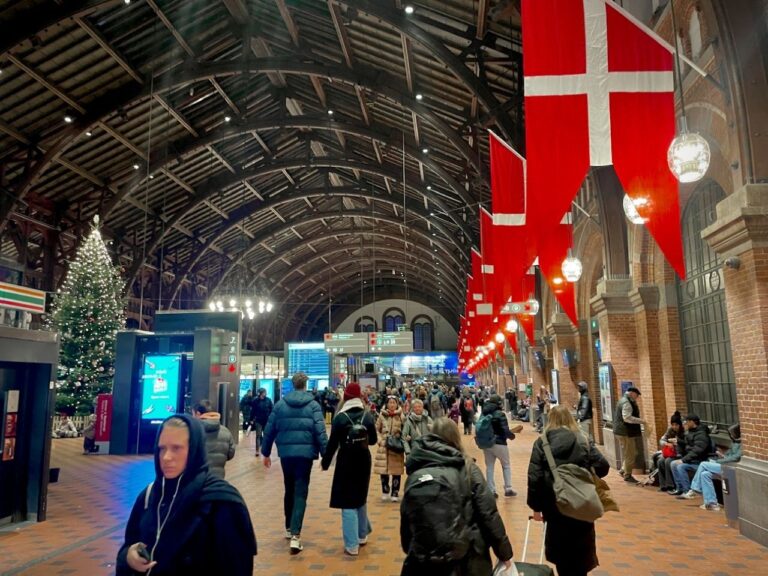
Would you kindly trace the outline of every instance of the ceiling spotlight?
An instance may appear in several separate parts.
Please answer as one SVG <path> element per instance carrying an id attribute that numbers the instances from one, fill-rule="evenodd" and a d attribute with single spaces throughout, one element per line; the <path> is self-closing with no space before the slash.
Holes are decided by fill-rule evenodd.
<path id="1" fill-rule="evenodd" d="M 430 212 L 429 216 L 430 215 L 431 216 L 435 216 L 435 213 L 434 212 Z"/>
<path id="2" fill-rule="evenodd" d="M 140 168 L 139 164 L 133 164 L 133 169 L 135 170 L 139 170 Z"/>
<path id="3" fill-rule="evenodd" d="M 417 93 L 415 96 L 416 100 L 418 101 L 422 101 L 423 99 L 423 95 L 421 93 Z"/>
<path id="4" fill-rule="evenodd" d="M 429 191 L 433 188 L 432 187 L 431 185 L 427 185 L 426 189 Z"/>
<path id="5" fill-rule="evenodd" d="M 333 116 L 334 112 L 332 109 L 328 109 L 330 110 L 327 110 L 327 114 L 330 116 Z"/>
<path id="6" fill-rule="evenodd" d="M 131 0 L 124 0 L 124 4 L 127 5 L 129 5 L 131 2 Z"/>
<path id="7" fill-rule="evenodd" d="M 414 7 L 411 5 L 406 5 L 404 9 L 405 13 L 409 15 L 414 13 Z"/>
<path id="8" fill-rule="evenodd" d="M 72 123 L 74 119 L 73 118 L 71 115 L 65 115 L 64 118 L 65 123 Z"/>
<path id="9" fill-rule="evenodd" d="M 150 179 L 148 180 L 152 180 L 154 179 L 154 175 L 150 174 L 148 178 Z"/>
<path id="10" fill-rule="evenodd" d="M 85 136 L 90 137 L 92 136 L 92 131 L 89 130 L 85 132 Z"/>
<path id="11" fill-rule="evenodd" d="M 427 147 L 423 147 L 425 148 L 422 148 L 422 153 L 424 154 L 428 154 L 429 150 Z"/>
<path id="12" fill-rule="evenodd" d="M 227 124 L 228 123 L 231 121 L 231 117 L 228 115 L 227 114 L 224 118 L 224 120 Z"/>

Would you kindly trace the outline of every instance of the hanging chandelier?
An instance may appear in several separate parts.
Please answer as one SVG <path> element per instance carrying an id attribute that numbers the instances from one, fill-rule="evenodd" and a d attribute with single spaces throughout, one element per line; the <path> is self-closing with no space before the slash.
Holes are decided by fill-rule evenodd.
<path id="1" fill-rule="evenodd" d="M 519 325 L 516 319 L 511 319 L 506 323 L 505 330 L 509 333 L 516 333 L 518 329 Z"/>
<path id="2" fill-rule="evenodd" d="M 252 321 L 258 313 L 260 315 L 272 312 L 274 307 L 273 303 L 267 299 L 260 298 L 255 301 L 250 298 L 244 298 L 233 296 L 221 296 L 209 302 L 208 306 L 211 311 L 230 311 L 239 312 L 243 319 L 247 318 Z"/>
<path id="3" fill-rule="evenodd" d="M 686 119 L 684 115 L 681 119 L 681 131 L 673 140 L 668 150 L 667 158 L 670 169 L 681 183 L 691 183 L 700 180 L 706 173 L 709 167 L 711 154 L 708 142 L 699 133 L 688 132 Z"/>
<path id="4" fill-rule="evenodd" d="M 505 338 L 504 334 L 501 332 L 497 332 L 495 336 L 495 341 L 500 344 L 504 342 Z"/>
<path id="5" fill-rule="evenodd" d="M 568 254 L 561 266 L 561 270 L 565 279 L 570 283 L 576 282 L 581 278 L 583 267 L 579 258 L 573 256 L 571 249 L 569 249 Z"/>

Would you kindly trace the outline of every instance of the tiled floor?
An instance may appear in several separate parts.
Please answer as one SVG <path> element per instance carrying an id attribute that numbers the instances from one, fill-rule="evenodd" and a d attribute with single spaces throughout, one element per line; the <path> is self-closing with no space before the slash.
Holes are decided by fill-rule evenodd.
<path id="1" fill-rule="evenodd" d="M 81 440 L 54 440 L 53 464 L 62 468 L 60 482 L 50 485 L 48 522 L 0 530 L 0 574 L 46 575 L 85 574 L 92 576 L 113 574 L 115 554 L 122 540 L 124 524 L 135 497 L 151 478 L 153 466 L 149 457 L 81 456 Z M 724 514 L 698 510 L 699 501 L 678 501 L 653 489 L 628 486 L 613 472 L 608 479 L 623 510 L 597 521 L 598 549 L 601 565 L 592 576 L 644 575 L 657 576 L 692 574 L 699 576 L 763 576 L 768 574 L 768 550 L 740 536 L 738 531 L 726 526 Z M 378 481 L 372 482 L 369 508 L 374 529 L 370 542 L 356 559 L 343 555 L 340 528 L 340 512 L 327 508 L 332 473 L 314 469 L 304 533 L 305 550 L 300 556 L 290 557 L 282 529 L 282 480 L 279 464 L 268 471 L 253 456 L 252 447 L 242 442 L 235 459 L 227 465 L 228 479 L 244 494 L 256 527 L 259 547 L 254 573 L 278 576 L 313 573 L 334 576 L 363 573 L 398 576 L 403 556 L 399 548 L 399 505 L 379 501 Z M 535 435 L 528 428 L 511 444 L 514 484 L 520 496 L 498 502 L 517 557 L 521 552 L 529 510 L 525 505 L 525 475 L 530 447 Z M 531 539 L 535 555 L 541 540 L 537 529 Z M 496 468 L 497 485 L 502 485 L 501 470 Z M 472 441 L 470 451 L 482 459 Z"/>

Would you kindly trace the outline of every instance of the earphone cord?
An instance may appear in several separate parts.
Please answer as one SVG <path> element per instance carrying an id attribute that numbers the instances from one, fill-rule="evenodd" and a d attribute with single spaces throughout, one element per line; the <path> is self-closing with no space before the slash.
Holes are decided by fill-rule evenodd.
<path id="1" fill-rule="evenodd" d="M 155 541 L 150 553 L 150 563 L 154 558 L 154 554 L 159 542 L 162 531 L 170 516 L 175 499 L 178 493 L 183 475 L 183 472 L 178 479 L 176 488 L 173 495 L 166 515 L 162 522 L 160 520 L 160 508 L 164 499 L 165 489 L 165 478 L 162 479 L 161 492 L 161 498 L 157 508 L 157 529 Z M 147 576 L 151 576 L 152 568 L 146 572 Z"/>

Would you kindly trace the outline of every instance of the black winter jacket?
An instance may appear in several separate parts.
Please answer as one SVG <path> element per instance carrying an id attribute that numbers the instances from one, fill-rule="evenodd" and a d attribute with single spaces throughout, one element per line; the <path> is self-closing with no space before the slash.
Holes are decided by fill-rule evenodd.
<path id="1" fill-rule="evenodd" d="M 679 452 L 683 455 L 681 460 L 685 463 L 699 463 L 706 460 L 711 451 L 711 440 L 708 430 L 705 426 L 701 424 L 694 429 L 686 431 L 683 440 L 683 444 L 678 447 Z"/>
<path id="2" fill-rule="evenodd" d="M 219 478 L 225 478 L 225 464 L 234 457 L 236 448 L 233 438 L 229 429 L 221 425 L 220 420 L 220 414 L 216 412 L 209 412 L 204 414 L 200 421 L 203 425 L 206 436 L 206 445 L 207 457 L 210 473 Z"/>
<path id="3" fill-rule="evenodd" d="M 546 559 L 555 564 L 566 566 L 576 573 L 590 571 L 598 565 L 596 551 L 594 523 L 580 521 L 561 515 L 557 509 L 553 487 L 553 477 L 546 459 L 541 438 L 534 442 L 528 470 L 528 490 L 527 503 L 532 510 L 542 512 L 548 524 L 545 540 Z M 585 445 L 586 439 L 579 433 L 579 441 L 573 432 L 565 428 L 558 428 L 548 431 L 548 438 L 556 464 L 573 463 L 586 468 L 593 467 L 599 477 L 607 476 L 609 469 L 609 464 L 592 442 L 588 443 L 589 449 Z"/>
<path id="4" fill-rule="evenodd" d="M 274 407 L 272 400 L 267 397 L 262 398 L 258 397 L 252 401 L 250 414 L 251 418 L 254 422 L 259 424 L 264 428 Z"/>
<path id="5" fill-rule="evenodd" d="M 484 576 L 493 572 L 489 550 L 490 546 L 499 559 L 508 560 L 512 558 L 513 551 L 502 520 L 497 509 L 495 498 L 489 489 L 481 471 L 475 464 L 471 463 L 469 473 L 471 488 L 471 517 L 467 523 L 470 527 L 472 546 L 467 556 L 458 566 L 454 566 L 446 573 L 458 576 Z M 428 467 L 451 467 L 465 470 L 466 460 L 460 451 L 446 443 L 436 435 L 430 433 L 415 440 L 411 454 L 406 463 L 406 469 L 409 475 L 415 474 L 418 470 Z M 443 573 L 432 566 L 422 566 L 411 557 L 406 557 L 401 576 Z M 413 534 L 401 510 L 401 548 L 408 555 Z"/>
<path id="6" fill-rule="evenodd" d="M 489 400 L 483 404 L 482 413 L 483 416 L 491 415 L 492 421 L 492 426 L 495 437 L 495 444 L 500 445 L 507 445 L 507 439 L 515 439 L 515 434 L 510 431 L 507 419 L 505 414 L 497 404 Z"/>
<path id="7" fill-rule="evenodd" d="M 593 419 L 593 411 L 591 398 L 590 398 L 587 390 L 581 392 L 581 393 L 577 411 L 577 421 L 581 422 L 587 420 Z"/>

